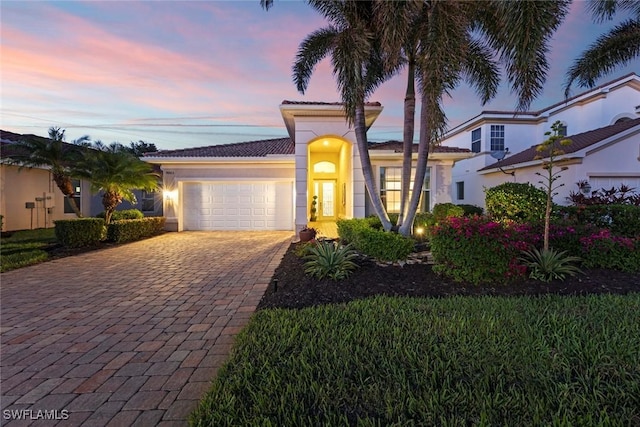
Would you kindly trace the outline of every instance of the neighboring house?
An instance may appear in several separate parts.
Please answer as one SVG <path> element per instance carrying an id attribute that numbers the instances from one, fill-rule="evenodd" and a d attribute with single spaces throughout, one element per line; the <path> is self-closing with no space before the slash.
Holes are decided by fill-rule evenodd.
<path id="1" fill-rule="evenodd" d="M 342 103 L 282 102 L 280 109 L 289 137 L 144 154 L 143 160 L 161 165 L 164 179 L 164 209 L 168 230 L 301 230 L 309 221 L 313 197 L 317 196 L 317 221 L 334 221 L 340 218 L 363 217 L 373 213 L 366 192 L 354 130 L 346 122 Z M 430 153 L 428 174 L 423 185 L 423 195 L 419 209 L 427 211 L 436 203 L 450 202 L 451 170 L 455 162 L 470 156 L 470 150 L 451 147 L 437 147 Z M 370 154 L 379 190 L 388 210 L 393 212 L 398 210 L 402 157 L 401 142 L 370 144 Z M 365 108 L 366 126 L 370 128 L 382 110 L 380 103 L 368 103 Z"/>
<path id="2" fill-rule="evenodd" d="M 567 161 L 561 164 L 569 168 L 561 174 L 562 187 L 557 190 L 556 203 L 567 204 L 566 197 L 573 191 L 578 191 L 577 181 L 588 181 L 592 190 L 615 187 L 623 184 L 640 189 L 640 77 L 632 73 L 536 112 L 486 111 L 449 131 L 442 142 L 443 146 L 469 147 L 473 153 L 473 157 L 456 163 L 453 169 L 452 195 L 454 203 L 466 203 L 485 206 L 485 194 L 483 190 L 508 181 L 532 184 L 538 186 L 541 179 L 535 172 L 543 172 L 540 160 L 533 160 L 537 153 L 534 147 L 548 139 L 552 124 L 559 120 L 563 126 L 563 133 L 573 143 L 565 148 Z"/>
<path id="3" fill-rule="evenodd" d="M 69 204 L 67 199 L 53 181 L 50 171 L 47 167 L 20 167 L 11 163 L 7 160 L 17 153 L 15 143 L 24 138 L 39 138 L 44 140 L 48 138 L 32 135 L 23 135 L 0 130 L 0 215 L 3 215 L 3 231 L 14 231 L 18 230 L 53 227 L 56 220 L 77 218 Z M 95 216 L 104 211 L 101 194 L 92 194 L 90 190 L 90 183 L 85 180 L 74 180 L 74 186 L 76 190 L 75 198 L 82 214 L 86 217 Z M 162 197 L 160 192 L 149 192 L 134 190 L 138 203 L 134 205 L 124 202 L 118 206 L 118 210 L 137 208 L 141 210 L 146 216 L 162 216 Z M 73 143 L 67 145 L 73 148 Z"/>
<path id="4" fill-rule="evenodd" d="M 8 158 L 16 154 L 15 142 L 25 137 L 47 139 L 32 135 L 22 135 L 0 130 L 0 213 L 3 217 L 3 231 L 11 231 L 29 229 L 53 227 L 55 220 L 72 219 L 76 217 L 66 198 L 53 181 L 50 171 L 47 167 L 35 168 L 21 167 L 7 163 Z M 74 186 L 76 190 L 75 199 L 82 213 L 86 215 L 89 211 L 92 197 L 89 189 L 90 185 L 87 181 L 74 180 Z"/>

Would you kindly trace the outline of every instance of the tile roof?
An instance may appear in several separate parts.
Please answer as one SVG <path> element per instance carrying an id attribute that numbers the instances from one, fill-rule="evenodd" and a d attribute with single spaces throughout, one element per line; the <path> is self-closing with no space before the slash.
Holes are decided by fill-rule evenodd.
<path id="1" fill-rule="evenodd" d="M 16 146 L 15 143 L 25 140 L 31 140 L 50 141 L 48 137 L 43 137 L 31 134 L 19 134 L 4 130 L 0 130 L 0 157 L 5 158 L 10 158 L 15 160 L 19 160 L 28 157 L 29 153 L 20 147 Z M 79 146 L 69 143 L 63 142 L 63 151 L 72 150 L 78 150 Z"/>
<path id="2" fill-rule="evenodd" d="M 401 153 L 403 150 L 403 142 L 399 141 L 393 140 L 379 143 L 369 143 L 369 150 L 392 150 L 395 152 Z M 443 146 L 439 145 L 432 147 L 430 152 L 437 153 L 467 153 L 471 150 L 464 148 Z M 413 144 L 413 152 L 418 152 L 418 144 Z"/>
<path id="3" fill-rule="evenodd" d="M 612 125 L 566 137 L 572 141 L 571 144 L 563 148 L 566 154 L 574 153 L 636 126 L 640 125 L 640 118 L 623 121 Z M 480 171 L 493 169 L 495 168 L 515 165 L 528 162 L 535 160 L 535 157 L 539 154 L 536 150 L 537 144 L 523 151 L 514 154 L 500 161 L 480 169 Z"/>
<path id="4" fill-rule="evenodd" d="M 341 102 L 323 102 L 301 101 L 297 101 L 283 100 L 282 103 L 284 105 L 330 105 L 341 106 L 345 104 Z M 367 102 L 363 105 L 368 106 L 381 106 L 381 102 Z"/>
<path id="5" fill-rule="evenodd" d="M 149 153 L 148 157 L 229 157 L 265 157 L 269 155 L 294 155 L 294 144 L 290 138 L 285 138 L 279 138 L 236 143 L 225 144 L 183 149 L 171 150 L 163 150 L 153 153 Z"/>

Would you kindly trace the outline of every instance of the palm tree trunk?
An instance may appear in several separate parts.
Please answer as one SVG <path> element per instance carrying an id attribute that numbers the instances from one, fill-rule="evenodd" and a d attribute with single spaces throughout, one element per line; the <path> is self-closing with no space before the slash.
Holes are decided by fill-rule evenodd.
<path id="1" fill-rule="evenodd" d="M 428 158 L 431 141 L 431 130 L 429 126 L 428 113 L 431 104 L 425 92 L 421 97 L 420 128 L 420 132 L 416 170 L 413 189 L 411 193 L 411 197 L 406 216 L 403 224 L 399 229 L 399 234 L 410 237 L 413 225 L 419 201 L 422 194 L 424 179 L 426 174 Z"/>
<path id="2" fill-rule="evenodd" d="M 112 215 L 116 208 L 119 203 L 120 205 L 122 198 L 118 193 L 111 191 L 105 191 L 105 192 L 102 198 L 102 203 L 105 210 L 105 222 L 107 225 L 110 223 Z"/>
<path id="3" fill-rule="evenodd" d="M 63 194 L 66 197 L 70 207 L 78 218 L 82 218 L 83 216 L 74 198 L 75 192 L 72 181 L 64 172 L 54 170 L 52 173 L 52 177 L 57 186 Z"/>
<path id="4" fill-rule="evenodd" d="M 412 165 L 413 146 L 413 142 L 415 123 L 415 61 L 410 57 L 408 65 L 408 76 L 406 92 L 404 104 L 404 122 L 403 145 L 403 162 L 401 180 L 401 198 L 400 211 L 396 227 L 397 230 L 402 226 L 408 213 Z"/>
<path id="5" fill-rule="evenodd" d="M 392 227 L 389 217 L 385 209 L 373 175 L 373 170 L 369 153 L 365 122 L 364 103 L 358 103 L 355 110 L 355 130 L 357 146 L 359 152 L 360 160 L 366 188 L 370 197 L 375 213 L 380 219 L 385 231 L 390 231 Z"/>

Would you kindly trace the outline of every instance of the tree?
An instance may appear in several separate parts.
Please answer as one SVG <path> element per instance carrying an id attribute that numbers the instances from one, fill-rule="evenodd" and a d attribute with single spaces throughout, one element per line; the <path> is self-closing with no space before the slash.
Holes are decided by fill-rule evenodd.
<path id="1" fill-rule="evenodd" d="M 121 144 L 115 143 L 107 145 L 97 141 L 93 144 L 93 149 L 86 151 L 76 165 L 75 173 L 91 182 L 91 190 L 95 193 L 103 191 L 102 202 L 105 212 L 105 222 L 109 225 L 113 213 L 118 205 L 124 200 L 136 204 L 136 198 L 133 190 L 138 189 L 152 191 L 158 188 L 158 175 L 154 173 L 150 164 L 142 161 L 132 154 Z"/>
<path id="2" fill-rule="evenodd" d="M 329 27 L 312 33 L 300 46 L 294 67 L 294 78 L 299 90 L 303 92 L 316 64 L 330 53 L 338 87 L 342 96 L 348 120 L 353 121 L 366 185 L 375 211 L 387 231 L 392 228 L 373 179 L 364 124 L 364 103 L 373 90 L 404 66 L 408 66 L 403 145 L 403 207 L 397 229 L 403 235 L 410 234 L 420 198 L 430 150 L 438 143 L 446 128 L 446 117 L 441 100 L 463 81 L 474 87 L 484 104 L 496 94 L 500 76 L 499 66 L 503 65 L 508 80 L 518 99 L 517 110 L 525 110 L 542 89 L 548 67 L 546 56 L 549 40 L 564 18 L 568 9 L 569 1 L 506 2 L 495 0 L 480 2 L 438 1 L 390 2 L 336 1 L 309 1 L 330 23 Z M 413 193 L 409 193 L 408 186 L 414 136 L 416 83 L 420 100 L 420 130 Z"/>
<path id="3" fill-rule="evenodd" d="M 579 86 L 593 88 L 599 78 L 612 72 L 616 67 L 625 65 L 634 59 L 640 57 L 640 2 L 624 0 L 591 0 L 588 7 L 592 14 L 595 22 L 601 23 L 612 19 L 616 12 L 627 10 L 634 16 L 620 23 L 607 33 L 602 35 L 577 58 L 567 72 L 565 88 L 565 96 L 569 97 L 572 84 L 577 81 Z"/>
<path id="4" fill-rule="evenodd" d="M 564 138 L 561 133 L 562 122 L 556 121 L 551 127 L 551 131 L 544 133 L 549 138 L 536 147 L 536 151 L 540 154 L 535 157 L 542 160 L 542 166 L 546 173 L 536 172 L 536 175 L 540 176 L 544 179 L 538 182 L 542 184 L 542 189 L 546 194 L 546 204 L 544 220 L 543 245 L 543 252 L 549 251 L 549 236 L 553 198 L 557 193 L 554 191 L 565 184 L 555 184 L 560 177 L 561 172 L 569 168 L 565 166 L 560 168 L 560 170 L 554 169 L 561 160 L 557 158 L 565 153 L 562 148 L 571 144 L 571 140 Z"/>
<path id="5" fill-rule="evenodd" d="M 158 151 L 154 143 L 148 143 L 142 140 L 137 141 L 139 142 L 131 142 L 129 146 L 123 148 L 128 152 L 139 158 L 142 157 L 145 153 L 154 152 Z"/>
<path id="6" fill-rule="evenodd" d="M 65 130 L 55 127 L 51 127 L 48 132 L 49 138 L 42 138 L 30 135 L 15 144 L 17 153 L 13 157 L 12 161 L 21 167 L 37 167 L 46 166 L 50 168 L 51 176 L 56 185 L 67 198 L 69 205 L 78 218 L 83 216 L 74 198 L 75 192 L 73 181 L 72 165 L 80 158 L 81 152 L 79 147 L 65 143 Z M 75 145 L 81 145 L 90 139 L 87 135 L 74 141 Z"/>

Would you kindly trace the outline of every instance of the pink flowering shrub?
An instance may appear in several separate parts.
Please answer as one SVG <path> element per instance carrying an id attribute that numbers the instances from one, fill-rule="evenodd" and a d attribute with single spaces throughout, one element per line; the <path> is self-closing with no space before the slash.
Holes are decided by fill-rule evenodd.
<path id="1" fill-rule="evenodd" d="M 601 268 L 612 269 L 630 272 L 640 272 L 640 235 L 634 238 L 612 235 L 608 229 L 603 229 L 581 238 L 582 251 L 583 265 L 588 268 Z"/>
<path id="2" fill-rule="evenodd" d="M 434 228 L 431 243 L 431 247 L 435 262 L 434 271 L 453 278 L 454 280 L 470 282 L 474 284 L 493 283 L 506 283 L 515 279 L 523 277 L 526 273 L 526 268 L 518 259 L 522 251 L 528 249 L 539 241 L 542 235 L 535 235 L 527 225 L 501 224 L 484 217 L 454 217 L 442 222 Z"/>

